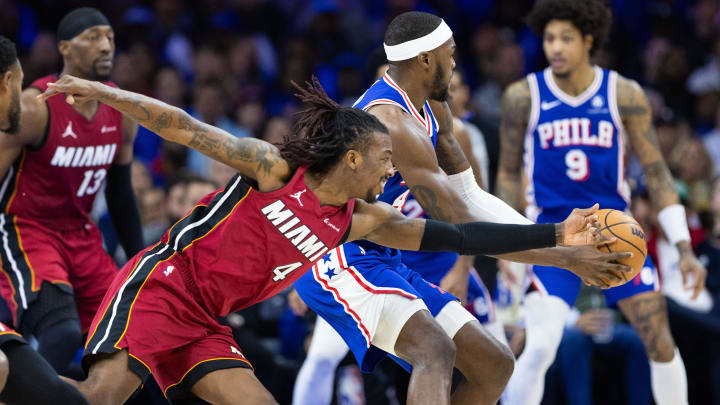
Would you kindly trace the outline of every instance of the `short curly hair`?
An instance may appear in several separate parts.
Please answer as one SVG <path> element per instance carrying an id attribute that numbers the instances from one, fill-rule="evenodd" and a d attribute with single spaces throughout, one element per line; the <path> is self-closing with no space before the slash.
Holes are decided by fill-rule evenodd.
<path id="1" fill-rule="evenodd" d="M 535 5 L 526 19 L 527 24 L 536 35 L 542 36 L 546 26 L 551 20 L 568 20 L 581 31 L 583 35 L 591 35 L 594 40 L 589 54 L 593 55 L 597 50 L 602 48 L 607 41 L 612 21 L 612 15 L 611 11 L 602 0 L 539 0 Z"/>

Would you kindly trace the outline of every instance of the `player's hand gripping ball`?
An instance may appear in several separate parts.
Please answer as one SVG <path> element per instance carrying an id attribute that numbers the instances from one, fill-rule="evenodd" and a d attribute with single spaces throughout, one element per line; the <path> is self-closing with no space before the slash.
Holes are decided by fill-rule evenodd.
<path id="1" fill-rule="evenodd" d="M 618 282 L 610 282 L 610 287 L 622 285 L 631 280 L 640 273 L 645 263 L 647 252 L 647 242 L 645 233 L 641 227 L 635 219 L 621 211 L 610 209 L 599 209 L 596 214 L 601 225 L 599 232 L 604 236 L 608 236 L 616 238 L 614 242 L 600 246 L 600 249 L 609 252 L 630 252 L 634 254 L 631 258 L 619 260 L 619 262 L 632 268 L 632 272 L 623 272 L 615 271 L 613 272 L 623 280 Z"/>

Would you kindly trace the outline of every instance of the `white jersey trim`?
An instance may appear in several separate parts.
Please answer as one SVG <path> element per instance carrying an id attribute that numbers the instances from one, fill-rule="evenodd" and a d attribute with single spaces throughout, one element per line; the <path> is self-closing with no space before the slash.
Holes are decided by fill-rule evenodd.
<path id="1" fill-rule="evenodd" d="M 113 326 L 113 323 L 116 316 L 119 305 L 122 299 L 122 296 L 127 286 L 132 282 L 134 278 L 140 271 L 148 260 L 153 257 L 160 255 L 166 251 L 170 246 L 166 244 L 162 249 L 155 253 L 144 257 L 118 291 L 115 298 L 115 302 L 112 308 L 111 316 L 108 322 L 107 327 L 102 339 L 96 344 L 91 353 L 96 354 L 102 345 L 107 339 Z"/>
<path id="2" fill-rule="evenodd" d="M 540 109 L 540 95 L 538 83 L 535 74 L 529 73 L 527 78 L 531 99 L 531 105 L 529 118 L 524 141 L 524 157 L 525 175 L 527 179 L 527 184 L 525 190 L 525 199 L 527 203 L 525 214 L 531 220 L 535 222 L 540 211 L 535 200 L 534 182 L 533 178 L 534 172 L 534 134 L 539 119 Z"/>
<path id="3" fill-rule="evenodd" d="M 624 176 L 625 150 L 625 130 L 622 121 L 617 102 L 617 87 L 618 73 L 614 71 L 610 71 L 608 79 L 608 104 L 611 116 L 617 129 L 616 135 L 618 151 L 618 164 L 617 189 L 618 193 L 626 203 L 630 203 L 631 195 L 630 188 L 626 181 Z"/>
<path id="4" fill-rule="evenodd" d="M 408 107 L 409 111 L 420 123 L 426 130 L 431 137 L 432 135 L 432 130 L 427 112 L 426 110 L 425 118 L 419 113 L 412 103 L 410 98 L 404 90 L 386 73 L 383 77 L 383 80 L 390 86 L 398 92 L 404 100 Z"/>
<path id="5" fill-rule="evenodd" d="M 550 68 L 546 68 L 543 73 L 546 84 L 551 93 L 561 101 L 573 107 L 578 107 L 591 98 L 598 90 L 601 86 L 603 79 L 603 71 L 599 66 L 594 66 L 594 73 L 595 73 L 593 81 L 590 86 L 583 91 L 579 96 L 570 96 L 559 88 L 556 84 L 552 75 L 552 72 Z"/>

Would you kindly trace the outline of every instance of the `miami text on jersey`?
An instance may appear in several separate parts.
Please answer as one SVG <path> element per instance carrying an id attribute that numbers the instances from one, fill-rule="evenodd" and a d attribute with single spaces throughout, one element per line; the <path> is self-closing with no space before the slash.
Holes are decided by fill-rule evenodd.
<path id="1" fill-rule="evenodd" d="M 260 209 L 270 222 L 306 257 L 312 262 L 316 260 L 326 252 L 328 248 L 317 236 L 313 234 L 309 228 L 301 222 L 299 218 L 280 200 L 277 200 L 272 203 Z"/>

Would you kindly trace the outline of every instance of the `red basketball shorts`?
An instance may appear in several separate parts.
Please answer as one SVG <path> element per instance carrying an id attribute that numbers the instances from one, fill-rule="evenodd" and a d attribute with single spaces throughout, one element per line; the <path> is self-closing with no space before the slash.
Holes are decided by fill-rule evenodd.
<path id="1" fill-rule="evenodd" d="M 139 253 L 125 265 L 111 285 L 91 326 L 83 361 L 86 367 L 92 363 L 94 355 L 102 353 L 112 353 L 125 349 L 129 352 L 129 368 L 144 381 L 149 374 L 153 375 L 167 397 L 171 399 L 181 394 L 190 392 L 194 384 L 201 378 L 212 371 L 230 368 L 251 368 L 250 364 L 238 348 L 233 339 L 231 329 L 221 325 L 197 301 L 190 282 L 185 258 L 162 242 Z"/>
<path id="2" fill-rule="evenodd" d="M 33 221 L 8 215 L 0 214 L 0 258 L 2 262 L 2 277 L 0 277 L 0 293 L 8 304 L 13 315 L 16 328 L 22 323 L 22 315 L 36 298 L 43 282 L 54 283 L 62 289 L 73 293 L 83 331 L 87 330 L 97 310 L 108 287 L 117 273 L 116 265 L 103 249 L 101 234 L 95 225 L 88 223 L 84 228 L 68 231 L 52 229 Z"/>

